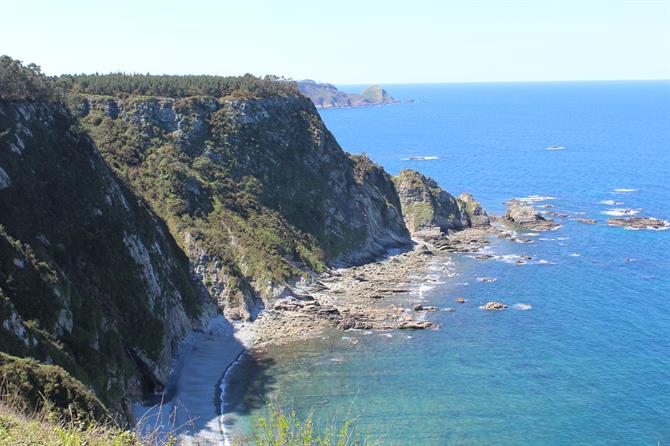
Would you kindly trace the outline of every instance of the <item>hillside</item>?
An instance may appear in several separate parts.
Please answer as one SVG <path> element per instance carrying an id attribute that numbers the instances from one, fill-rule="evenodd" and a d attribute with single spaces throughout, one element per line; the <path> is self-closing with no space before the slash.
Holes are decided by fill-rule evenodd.
<path id="1" fill-rule="evenodd" d="M 89 137 L 78 128 L 77 122 L 59 102 L 48 100 L 10 99 L 8 88 L 4 88 L 4 99 L 0 103 L 0 170 L 3 179 L 0 188 L 0 350 L 19 357 L 32 357 L 42 362 L 60 365 L 77 379 L 94 389 L 105 405 L 121 418 L 129 418 L 129 401 L 161 388 L 169 373 L 170 362 L 182 337 L 215 311 L 206 295 L 190 280 L 189 263 L 163 222 L 135 195 L 111 171 Z M 33 76 L 32 70 L 25 69 L 14 72 L 17 76 Z M 5 75 L 10 68 L 2 66 Z"/>
<path id="2" fill-rule="evenodd" d="M 203 96 L 180 97 L 183 82 L 201 92 L 198 80 L 181 77 L 163 82 L 157 92 L 172 93 L 174 97 L 140 95 L 159 80 L 143 77 L 135 82 L 127 76 L 101 77 L 67 77 L 52 81 L 38 71 L 3 56 L 0 65 L 0 246 L 0 350 L 16 358 L 33 357 L 41 364 L 58 364 L 66 375 L 92 389 L 117 420 L 132 421 L 131 402 L 164 388 L 179 343 L 191 330 L 203 328 L 218 308 L 230 318 L 251 318 L 270 298 L 288 292 L 285 284 L 333 265 L 358 264 L 411 241 L 400 214 L 400 203 L 389 175 L 366 158 L 351 156 L 343 152 L 308 100 L 287 90 L 285 83 L 254 79 L 225 97 Z M 109 92 L 106 96 L 81 92 Z"/>

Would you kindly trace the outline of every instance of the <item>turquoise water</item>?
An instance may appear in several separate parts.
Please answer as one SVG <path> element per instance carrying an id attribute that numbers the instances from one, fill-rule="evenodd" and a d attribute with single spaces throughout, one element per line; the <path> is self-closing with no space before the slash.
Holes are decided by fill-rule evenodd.
<path id="1" fill-rule="evenodd" d="M 561 83 L 388 86 L 395 97 L 417 99 L 418 103 L 385 107 L 323 111 L 321 116 L 346 151 L 364 152 L 394 175 L 402 168 L 415 168 L 433 177 L 449 192 L 471 191 L 489 211 L 501 212 L 506 199 L 534 194 L 553 197 L 554 210 L 600 221 L 597 226 L 585 225 L 568 219 L 558 231 L 541 233 L 530 245 L 496 239 L 489 250 L 498 258 L 484 262 L 467 256 L 439 257 L 432 273 L 415 281 L 424 291 L 397 298 L 407 303 L 421 301 L 441 307 L 456 307 L 454 312 L 439 311 L 427 317 L 441 325 L 440 330 L 396 333 L 331 332 L 322 339 L 272 348 L 246 361 L 232 374 L 230 403 L 225 410 L 237 417 L 233 430 L 247 432 L 251 420 L 263 413 L 263 403 L 270 397 L 305 414 L 314 409 L 323 420 L 341 417 L 348 411 L 358 416 L 362 430 L 390 445 L 670 445 L 670 430 L 670 231 L 631 231 L 605 225 L 603 211 L 612 208 L 640 208 L 640 214 L 670 220 L 670 82 Z M 491 313 L 478 310 L 478 305 L 493 299 L 511 304 L 509 310 Z M 508 260 L 521 253 L 534 258 L 523 266 Z M 438 160 L 408 161 L 408 156 L 438 156 Z M 498 278 L 493 284 L 476 281 L 483 276 Z M 469 300 L 461 306 L 452 302 L 456 295 Z M 516 303 L 532 306 L 524 312 L 511 307 Z M 616 188 L 640 189 L 630 193 L 613 193 Z M 547 146 L 566 146 L 562 151 L 547 151 Z M 604 200 L 622 201 L 622 205 L 600 204 Z"/>

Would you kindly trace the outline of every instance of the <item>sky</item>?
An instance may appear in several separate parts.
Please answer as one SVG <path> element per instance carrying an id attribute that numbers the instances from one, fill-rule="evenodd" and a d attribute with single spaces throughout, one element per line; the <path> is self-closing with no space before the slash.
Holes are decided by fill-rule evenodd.
<path id="1" fill-rule="evenodd" d="M 453 82 L 639 79 L 670 79 L 670 0 L 428 0 L 382 1 L 348 0 L 327 1 L 313 0 L 218 0 L 159 1 L 147 0 L 1 0 L 0 54 L 40 65 L 46 74 L 110 72 L 237 75 L 247 73 L 258 75 L 273 74 L 295 79 L 311 79 L 339 84 Z"/>

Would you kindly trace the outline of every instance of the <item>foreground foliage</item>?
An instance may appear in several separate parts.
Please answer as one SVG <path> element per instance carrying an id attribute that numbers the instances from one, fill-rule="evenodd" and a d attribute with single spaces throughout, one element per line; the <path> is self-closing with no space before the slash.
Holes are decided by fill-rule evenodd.
<path id="1" fill-rule="evenodd" d="M 286 411 L 271 404 L 267 416 L 258 420 L 253 433 L 254 445 L 259 446 L 369 446 L 373 444 L 363 435 L 357 431 L 356 422 L 349 418 L 340 423 L 333 422 L 324 428 L 319 429 L 312 414 L 304 419 L 299 418 L 294 411 Z"/>

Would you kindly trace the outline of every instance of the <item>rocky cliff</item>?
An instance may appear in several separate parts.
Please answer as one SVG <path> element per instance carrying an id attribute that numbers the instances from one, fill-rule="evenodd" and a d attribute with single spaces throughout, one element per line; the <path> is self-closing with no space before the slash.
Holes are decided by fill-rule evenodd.
<path id="1" fill-rule="evenodd" d="M 414 170 L 407 169 L 402 171 L 394 180 L 401 202 L 402 211 L 406 225 L 413 236 L 421 238 L 434 236 L 441 233 L 445 234 L 451 231 L 480 226 L 488 226 L 490 222 L 488 216 L 479 203 L 469 194 L 465 193 L 457 198 L 440 188 L 434 180 Z"/>
<path id="2" fill-rule="evenodd" d="M 107 406 L 122 419 L 129 415 L 129 402 L 145 393 L 160 390 L 167 378 L 171 361 L 180 341 L 191 329 L 199 327 L 215 310 L 206 295 L 191 282 L 188 261 L 163 222 L 113 174 L 89 137 L 81 131 L 72 116 L 57 102 L 2 100 L 0 104 L 0 338 L 0 350 L 15 356 L 32 357 L 42 362 L 61 366 L 77 379 L 91 387 Z M 67 385 L 59 378 L 61 390 Z"/>
<path id="3" fill-rule="evenodd" d="M 389 248 L 411 242 L 400 212 L 400 203 L 389 174 L 366 158 L 347 155 L 339 146 L 308 99 L 295 95 L 236 99 L 206 97 L 168 98 L 114 98 L 88 95 L 81 98 L 78 106 L 83 124 L 95 141 L 107 160 L 138 194 L 142 195 L 168 224 L 170 231 L 190 257 L 194 273 L 203 282 L 227 317 L 249 319 L 264 300 L 285 292 L 284 283 L 291 278 L 322 270 L 327 264 L 351 264 L 363 262 L 381 254 Z"/>

